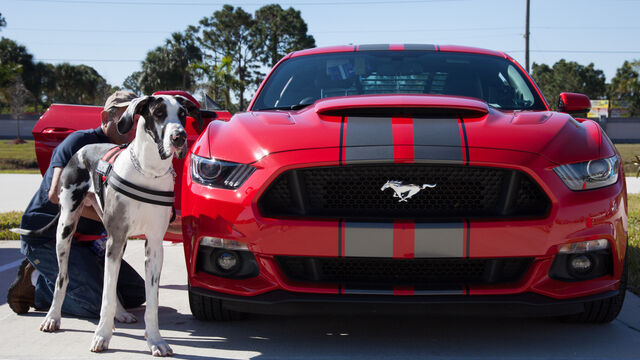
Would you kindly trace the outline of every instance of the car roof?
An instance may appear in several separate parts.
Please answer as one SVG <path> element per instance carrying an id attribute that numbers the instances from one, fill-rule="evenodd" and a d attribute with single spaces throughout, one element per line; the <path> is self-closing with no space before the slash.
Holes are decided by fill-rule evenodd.
<path id="1" fill-rule="evenodd" d="M 289 57 L 296 57 L 310 55 L 330 53 L 366 51 L 402 51 L 417 50 L 430 51 L 453 52 L 469 53 L 489 55 L 507 58 L 509 57 L 503 52 L 479 48 L 463 46 L 453 45 L 414 44 L 364 44 L 360 45 L 349 45 L 322 47 L 313 48 L 294 52 L 289 55 Z"/>

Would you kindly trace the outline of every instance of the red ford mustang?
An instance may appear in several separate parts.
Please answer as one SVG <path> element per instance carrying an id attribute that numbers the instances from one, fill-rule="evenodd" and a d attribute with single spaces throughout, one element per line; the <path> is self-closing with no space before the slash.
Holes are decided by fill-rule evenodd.
<path id="1" fill-rule="evenodd" d="M 559 112 L 553 112 L 528 74 L 509 56 L 500 52 L 451 46 L 417 45 L 361 45 L 311 49 L 289 54 L 278 63 L 263 82 L 246 112 L 237 113 L 228 121 L 213 121 L 199 138 L 185 163 L 182 190 L 183 233 L 192 313 L 199 319 L 232 319 L 240 312 L 287 312 L 350 309 L 379 309 L 392 305 L 428 309 L 455 303 L 465 309 L 484 304 L 507 304 L 546 314 L 572 314 L 571 319 L 587 322 L 608 322 L 616 317 L 622 305 L 626 284 L 627 208 L 624 176 L 615 147 L 594 121 L 570 117 L 570 112 L 585 112 L 590 105 L 586 95 L 562 93 Z"/>
<path id="2" fill-rule="evenodd" d="M 245 312 L 284 313 L 326 311 L 441 311 L 453 307 L 454 311 L 511 311 L 567 317 L 580 322 L 608 322 L 615 318 L 622 307 L 626 286 L 627 209 L 625 181 L 619 154 L 595 121 L 571 117 L 570 113 L 583 113 L 591 106 L 586 95 L 562 93 L 559 100 L 559 112 L 551 111 L 541 92 L 521 66 L 505 53 L 464 47 L 424 45 L 363 45 L 312 49 L 289 54 L 278 63 L 260 86 L 247 111 L 230 117 L 225 111 L 205 114 L 211 121 L 198 138 L 192 126 L 187 127 L 193 146 L 184 164 L 174 163 L 183 180 L 175 185 L 181 193 L 182 232 L 187 267 L 191 310 L 198 319 L 230 320 Z M 50 149 L 69 131 L 46 114 L 34 129 L 41 167 L 46 167 Z M 96 113 L 100 108 L 66 107 L 64 113 L 79 112 Z"/>

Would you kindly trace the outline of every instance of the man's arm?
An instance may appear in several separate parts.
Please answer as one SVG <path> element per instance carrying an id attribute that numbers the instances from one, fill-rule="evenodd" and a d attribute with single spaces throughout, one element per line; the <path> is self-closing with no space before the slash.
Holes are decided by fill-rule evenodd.
<path id="1" fill-rule="evenodd" d="M 50 188 L 48 193 L 48 197 L 51 202 L 55 204 L 59 204 L 59 198 L 58 196 L 59 192 L 60 182 L 59 182 L 63 168 L 61 167 L 54 167 L 53 170 L 52 180 Z"/>
<path id="2" fill-rule="evenodd" d="M 58 198 L 60 183 L 60 179 L 63 168 L 61 167 L 54 167 L 53 172 L 51 186 L 48 193 L 48 197 L 51 202 L 55 204 L 59 204 L 59 196 Z M 102 220 L 92 206 L 83 206 L 81 214 L 82 217 L 101 222 Z"/>

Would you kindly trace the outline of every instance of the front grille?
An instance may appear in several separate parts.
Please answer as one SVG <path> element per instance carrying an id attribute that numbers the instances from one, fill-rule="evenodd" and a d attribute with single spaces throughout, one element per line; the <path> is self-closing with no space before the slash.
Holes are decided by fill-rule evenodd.
<path id="1" fill-rule="evenodd" d="M 428 259 L 424 258 L 408 259 L 373 258 L 359 258 L 353 257 L 339 258 L 276 256 L 275 258 L 283 273 L 291 280 L 316 283 L 341 284 L 347 286 L 362 286 L 373 287 L 398 285 L 428 288 L 461 288 L 467 285 L 496 284 L 517 282 L 522 278 L 532 262 L 532 258 L 471 259 L 463 258 L 453 258 L 449 259 L 441 258 Z"/>
<path id="2" fill-rule="evenodd" d="M 305 217 L 380 220 L 384 219 L 453 220 L 476 218 L 543 217 L 548 211 L 551 202 L 538 185 L 526 174 L 520 171 L 500 168 L 426 164 L 377 164 L 373 165 L 352 165 L 336 167 L 322 167 L 295 169 L 283 173 L 270 185 L 258 202 L 262 215 L 268 217 Z M 397 180 L 407 184 L 436 184 L 435 188 L 426 188 L 404 201 L 399 201 L 390 187 L 382 192 L 381 188 L 388 180 Z"/>

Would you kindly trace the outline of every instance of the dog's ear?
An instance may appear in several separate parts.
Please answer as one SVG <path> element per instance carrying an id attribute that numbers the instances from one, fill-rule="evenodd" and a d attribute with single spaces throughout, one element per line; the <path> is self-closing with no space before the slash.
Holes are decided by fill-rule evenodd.
<path id="1" fill-rule="evenodd" d="M 134 123 L 134 118 L 136 114 L 140 114 L 144 106 L 147 106 L 152 97 L 150 96 L 144 96 L 132 100 L 124 114 L 120 118 L 117 122 L 117 129 L 120 134 L 124 134 L 128 133 L 131 129 Z"/>
<path id="2" fill-rule="evenodd" d="M 176 94 L 175 98 L 188 112 L 189 116 L 197 120 L 198 126 L 198 131 L 202 130 L 203 122 L 202 117 L 199 108 L 191 101 L 185 97 Z M 185 124 L 182 125 L 185 126 Z"/>

